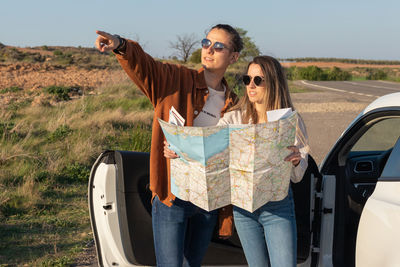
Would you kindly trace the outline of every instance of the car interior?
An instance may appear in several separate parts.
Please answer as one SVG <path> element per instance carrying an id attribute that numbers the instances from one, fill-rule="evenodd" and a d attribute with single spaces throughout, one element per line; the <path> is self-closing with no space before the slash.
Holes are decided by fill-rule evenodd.
<path id="1" fill-rule="evenodd" d="M 363 208 L 367 200 L 373 192 L 377 182 L 383 170 L 387 160 L 396 142 L 400 135 L 400 111 L 384 111 L 367 114 L 355 124 L 344 134 L 342 139 L 337 143 L 331 152 L 321 170 L 322 175 L 336 175 L 335 224 L 333 246 L 333 260 L 334 266 L 355 266 L 355 254 L 357 230 Z"/>
<path id="2" fill-rule="evenodd" d="M 117 176 L 117 197 L 120 228 L 124 252 L 127 258 L 132 264 L 139 265 L 155 265 L 155 257 L 153 243 L 151 215 L 151 192 L 149 189 L 149 154 L 145 153 L 124 151 L 106 151 L 99 157 L 97 165 L 101 163 L 112 164 L 116 164 Z M 313 226 L 310 222 L 310 197 L 311 183 L 316 183 L 320 185 L 322 177 L 318 172 L 318 168 L 313 158 L 309 156 L 309 166 L 301 182 L 292 185 L 295 203 L 298 238 L 298 263 L 304 262 L 310 254 L 311 237 L 310 233 Z M 203 261 L 204 265 L 247 265 L 240 243 L 238 236 L 235 231 L 233 236 L 226 240 L 218 239 L 216 230 L 206 255 Z M 93 228 L 100 265 L 102 266 L 101 253 L 97 229 Z M 93 166 L 89 184 L 89 190 L 93 190 L 91 185 L 96 175 L 96 166 Z M 96 224 L 96 219 L 91 216 L 94 228 Z"/>

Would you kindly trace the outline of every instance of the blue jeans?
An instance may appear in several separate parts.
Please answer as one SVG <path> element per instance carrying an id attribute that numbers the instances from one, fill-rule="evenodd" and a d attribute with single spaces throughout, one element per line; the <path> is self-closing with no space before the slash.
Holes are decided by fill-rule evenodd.
<path id="1" fill-rule="evenodd" d="M 269 202 L 252 213 L 234 206 L 234 221 L 245 255 L 247 261 L 250 267 L 264 267 L 268 266 L 277 267 L 285 267 L 296 266 L 297 243 L 295 213 L 292 192 L 289 188 L 289 193 L 287 197 L 280 201 L 275 201 Z"/>
<path id="2" fill-rule="evenodd" d="M 188 266 L 200 266 L 207 249 L 208 245 L 211 240 L 214 228 L 217 222 L 218 214 L 218 210 L 208 212 L 200 208 L 189 202 L 176 198 L 171 208 L 162 203 L 157 196 L 153 199 L 152 212 L 152 222 L 157 266 L 169 266 L 173 267 Z"/>

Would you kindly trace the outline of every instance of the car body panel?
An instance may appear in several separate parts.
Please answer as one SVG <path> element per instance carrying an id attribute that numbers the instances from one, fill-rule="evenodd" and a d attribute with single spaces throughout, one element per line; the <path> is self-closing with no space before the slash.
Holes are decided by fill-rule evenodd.
<path id="1" fill-rule="evenodd" d="M 334 232 L 335 201 L 335 197 L 336 189 L 335 191 L 336 181 L 336 177 L 332 175 L 326 175 L 321 179 L 323 179 L 322 192 L 323 197 L 322 200 L 322 205 L 321 209 L 323 214 L 321 222 L 320 235 L 321 241 L 320 239 L 319 258 L 319 262 L 318 266 L 325 267 L 332 266 L 332 249 L 333 243 L 332 243 Z"/>
<path id="2" fill-rule="evenodd" d="M 400 266 L 400 226 L 400 137 L 389 157 L 385 167 L 373 193 L 366 202 L 360 221 L 358 229 L 356 252 L 356 266 Z"/>

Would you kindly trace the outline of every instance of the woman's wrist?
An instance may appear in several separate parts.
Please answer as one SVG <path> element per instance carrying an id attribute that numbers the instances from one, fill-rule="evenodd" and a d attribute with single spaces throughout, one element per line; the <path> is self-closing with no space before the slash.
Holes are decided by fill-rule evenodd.
<path id="1" fill-rule="evenodd" d="M 126 43 L 127 43 L 126 39 L 121 37 L 118 35 L 114 35 L 117 39 L 118 37 L 119 43 L 118 47 L 113 50 L 114 53 L 120 54 L 125 52 L 126 48 Z"/>

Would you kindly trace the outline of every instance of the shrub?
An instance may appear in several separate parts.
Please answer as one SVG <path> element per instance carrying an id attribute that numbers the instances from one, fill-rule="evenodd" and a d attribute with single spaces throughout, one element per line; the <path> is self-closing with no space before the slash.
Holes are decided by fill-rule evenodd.
<path id="1" fill-rule="evenodd" d="M 310 66 L 308 67 L 299 69 L 299 75 L 301 79 L 316 81 L 323 81 L 327 80 L 327 76 L 321 68 L 314 66 Z"/>
<path id="2" fill-rule="evenodd" d="M 191 55 L 189 59 L 190 62 L 195 63 L 201 63 L 201 48 L 196 50 L 191 54 Z"/>
<path id="3" fill-rule="evenodd" d="M 90 173 L 90 169 L 88 166 L 78 163 L 73 163 L 66 166 L 61 170 L 60 174 L 56 175 L 55 178 L 56 182 L 63 184 L 74 183 L 87 183 Z"/>
<path id="4" fill-rule="evenodd" d="M 353 77 L 348 71 L 344 71 L 337 67 L 333 67 L 332 69 L 327 70 L 323 70 L 315 66 L 311 66 L 304 68 L 294 66 L 286 69 L 286 75 L 288 80 L 302 80 L 300 79 L 315 81 L 336 81 L 349 80 Z"/>
<path id="5" fill-rule="evenodd" d="M 62 51 L 58 50 L 55 50 L 53 53 L 54 57 L 55 56 L 54 60 L 58 63 L 64 65 L 69 65 L 73 63 L 73 58 L 71 53 L 65 53 L 65 55 Z"/>
<path id="6" fill-rule="evenodd" d="M 369 70 L 369 72 L 366 78 L 368 80 L 383 80 L 387 79 L 387 73 L 382 70 Z"/>
<path id="7" fill-rule="evenodd" d="M 0 90 L 0 93 L 17 92 L 23 90 L 23 89 L 17 86 L 14 86 L 10 87 Z"/>
<path id="8" fill-rule="evenodd" d="M 340 81 L 349 80 L 353 77 L 352 76 L 349 72 L 344 71 L 337 67 L 333 67 L 333 68 L 327 71 L 327 80 L 332 81 Z"/>
<path id="9" fill-rule="evenodd" d="M 45 92 L 50 94 L 55 95 L 58 100 L 70 100 L 69 94 L 68 94 L 71 90 L 71 88 L 70 87 L 58 86 L 48 86 L 50 87 L 45 87 L 44 90 Z"/>
<path id="10" fill-rule="evenodd" d="M 230 72 L 226 72 L 225 76 L 224 76 L 229 86 L 233 91 L 233 92 L 239 96 L 242 96 L 244 93 L 246 89 L 246 88 L 242 81 L 242 74 L 240 73 Z"/>
<path id="11" fill-rule="evenodd" d="M 72 131 L 68 125 L 61 125 L 53 132 L 49 134 L 48 139 L 50 141 L 59 141 L 65 139 Z"/>
<path id="12" fill-rule="evenodd" d="M 54 56 L 62 56 L 63 55 L 62 51 L 58 50 L 55 50 L 53 53 Z"/>

